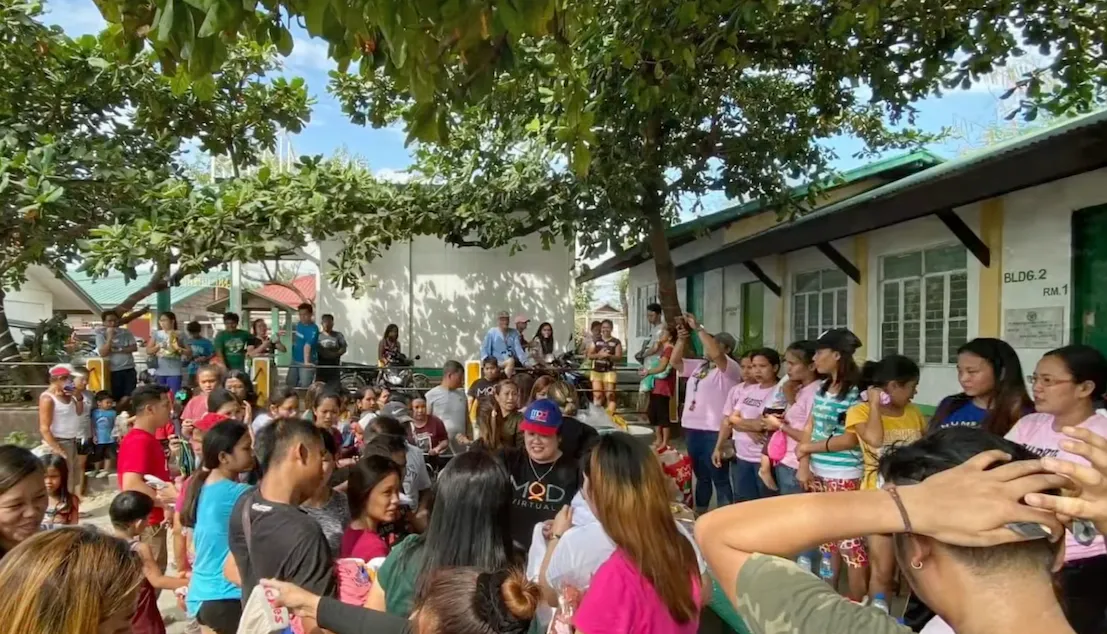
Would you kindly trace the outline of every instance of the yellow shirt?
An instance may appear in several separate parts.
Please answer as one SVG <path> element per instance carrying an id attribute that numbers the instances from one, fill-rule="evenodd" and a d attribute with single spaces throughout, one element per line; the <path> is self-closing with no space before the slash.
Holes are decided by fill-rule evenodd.
<path id="1" fill-rule="evenodd" d="M 926 428 L 926 419 L 915 404 L 908 404 L 901 416 L 882 415 L 883 431 L 883 447 L 876 450 L 870 447 L 858 436 L 864 457 L 864 471 L 861 489 L 874 489 L 877 485 L 877 462 L 883 449 L 894 444 L 900 444 L 913 442 L 922 436 Z M 845 428 L 855 434 L 857 425 L 868 421 L 871 413 L 869 404 L 864 401 L 853 406 L 846 412 Z"/>

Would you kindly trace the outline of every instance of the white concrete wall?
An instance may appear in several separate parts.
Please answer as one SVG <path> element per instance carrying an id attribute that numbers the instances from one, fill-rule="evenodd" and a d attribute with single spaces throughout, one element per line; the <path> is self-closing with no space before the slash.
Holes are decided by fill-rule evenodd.
<path id="1" fill-rule="evenodd" d="M 1074 290 L 1072 284 L 1072 212 L 1107 203 L 1107 168 L 1010 194 L 1003 199 L 1005 209 L 1002 300 L 1002 309 L 1060 307 L 1063 311 L 1065 343 L 1070 343 L 1073 316 L 1071 310 Z M 1031 374 L 1045 349 L 1016 348 L 1025 374 Z M 1054 287 L 1061 293 L 1052 294 Z M 1004 322 L 1001 310 L 1001 329 Z"/>
<path id="2" fill-rule="evenodd" d="M 49 289 L 33 278 L 29 278 L 18 291 L 8 291 L 5 296 L 3 306 L 8 319 L 15 321 L 22 321 L 36 323 L 50 318 L 53 314 L 53 297 Z"/>
<path id="3" fill-rule="evenodd" d="M 868 233 L 869 255 L 868 269 L 870 273 L 865 285 L 868 293 L 868 328 L 865 334 L 858 333 L 865 343 L 868 357 L 880 358 L 880 287 L 881 257 L 905 253 L 933 247 L 959 244 L 958 240 L 936 216 L 930 216 Z M 955 364 L 920 364 L 922 370 L 916 402 L 935 406 L 944 396 L 960 391 Z M 967 256 L 968 295 L 968 339 L 977 337 L 979 323 L 979 294 L 980 264 L 970 252 Z M 970 228 L 979 233 L 979 213 L 978 204 L 954 210 Z"/>
<path id="4" fill-rule="evenodd" d="M 436 366 L 449 359 L 464 360 L 477 358 L 484 333 L 495 324 L 497 313 L 502 310 L 530 315 L 534 329 L 543 321 L 551 321 L 560 347 L 571 337 L 573 321 L 572 286 L 573 249 L 557 243 L 545 251 L 537 238 L 524 241 L 525 249 L 512 256 L 507 248 L 486 251 L 474 248 L 458 249 L 432 237 L 419 237 L 411 243 L 399 243 L 367 266 L 369 291 L 358 299 L 348 291 L 331 286 L 324 270 L 321 276 L 317 313 L 334 313 L 337 329 L 345 333 L 349 346 L 347 360 L 375 364 L 378 341 L 389 323 L 399 324 L 404 352 L 423 357 L 417 365 Z M 330 242 L 320 245 L 322 263 L 336 254 L 340 245 Z"/>
<path id="5" fill-rule="evenodd" d="M 741 317 L 741 284 L 758 280 L 743 264 L 737 264 L 704 273 L 704 293 L 703 324 L 711 332 L 727 331 L 739 338 L 742 331 Z M 657 283 L 657 278 L 653 259 L 630 268 L 629 281 L 629 300 L 631 304 L 628 319 L 628 350 L 632 352 L 639 350 L 647 337 L 636 337 L 638 321 L 644 313 L 644 307 L 637 306 L 637 288 Z M 696 241 L 672 250 L 673 263 L 677 266 L 724 247 L 724 230 L 720 229 Z M 777 311 L 781 309 L 776 296 L 766 289 L 764 323 L 765 329 L 764 340 L 766 345 L 776 346 L 776 330 Z M 779 283 L 780 275 L 777 257 L 755 260 L 768 275 Z M 677 289 L 682 308 L 686 308 L 687 279 L 682 278 L 677 281 Z"/>

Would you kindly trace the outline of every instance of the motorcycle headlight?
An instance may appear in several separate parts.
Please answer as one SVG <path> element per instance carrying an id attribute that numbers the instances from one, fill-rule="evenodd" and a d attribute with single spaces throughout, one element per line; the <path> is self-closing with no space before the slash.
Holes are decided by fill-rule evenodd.
<path id="1" fill-rule="evenodd" d="M 390 372 L 386 374 L 386 381 L 390 384 L 394 386 L 402 386 L 404 382 L 403 377 L 400 373 L 396 372 Z"/>

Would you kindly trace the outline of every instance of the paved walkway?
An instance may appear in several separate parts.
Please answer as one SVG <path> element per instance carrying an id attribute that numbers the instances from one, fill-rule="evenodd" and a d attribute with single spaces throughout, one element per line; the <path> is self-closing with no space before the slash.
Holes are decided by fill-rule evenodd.
<path id="1" fill-rule="evenodd" d="M 111 530 L 108 514 L 109 505 L 117 490 L 115 486 L 115 481 L 114 477 L 97 479 L 92 485 L 93 492 L 86 496 L 81 503 L 82 518 L 79 522 L 83 525 L 91 525 L 105 531 Z M 185 626 L 186 616 L 183 611 L 178 608 L 174 593 L 167 591 L 160 592 L 158 603 L 165 621 L 168 634 L 185 634 L 187 630 Z M 176 569 L 170 535 L 169 564 L 169 574 L 174 574 Z"/>

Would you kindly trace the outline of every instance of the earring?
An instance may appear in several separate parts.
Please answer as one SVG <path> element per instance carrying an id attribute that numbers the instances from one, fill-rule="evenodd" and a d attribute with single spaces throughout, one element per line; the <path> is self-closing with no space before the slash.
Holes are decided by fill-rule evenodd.
<path id="1" fill-rule="evenodd" d="M 924 567 L 923 566 L 922 562 L 918 561 L 912 561 L 911 564 L 911 568 L 915 570 L 920 570 Z"/>

